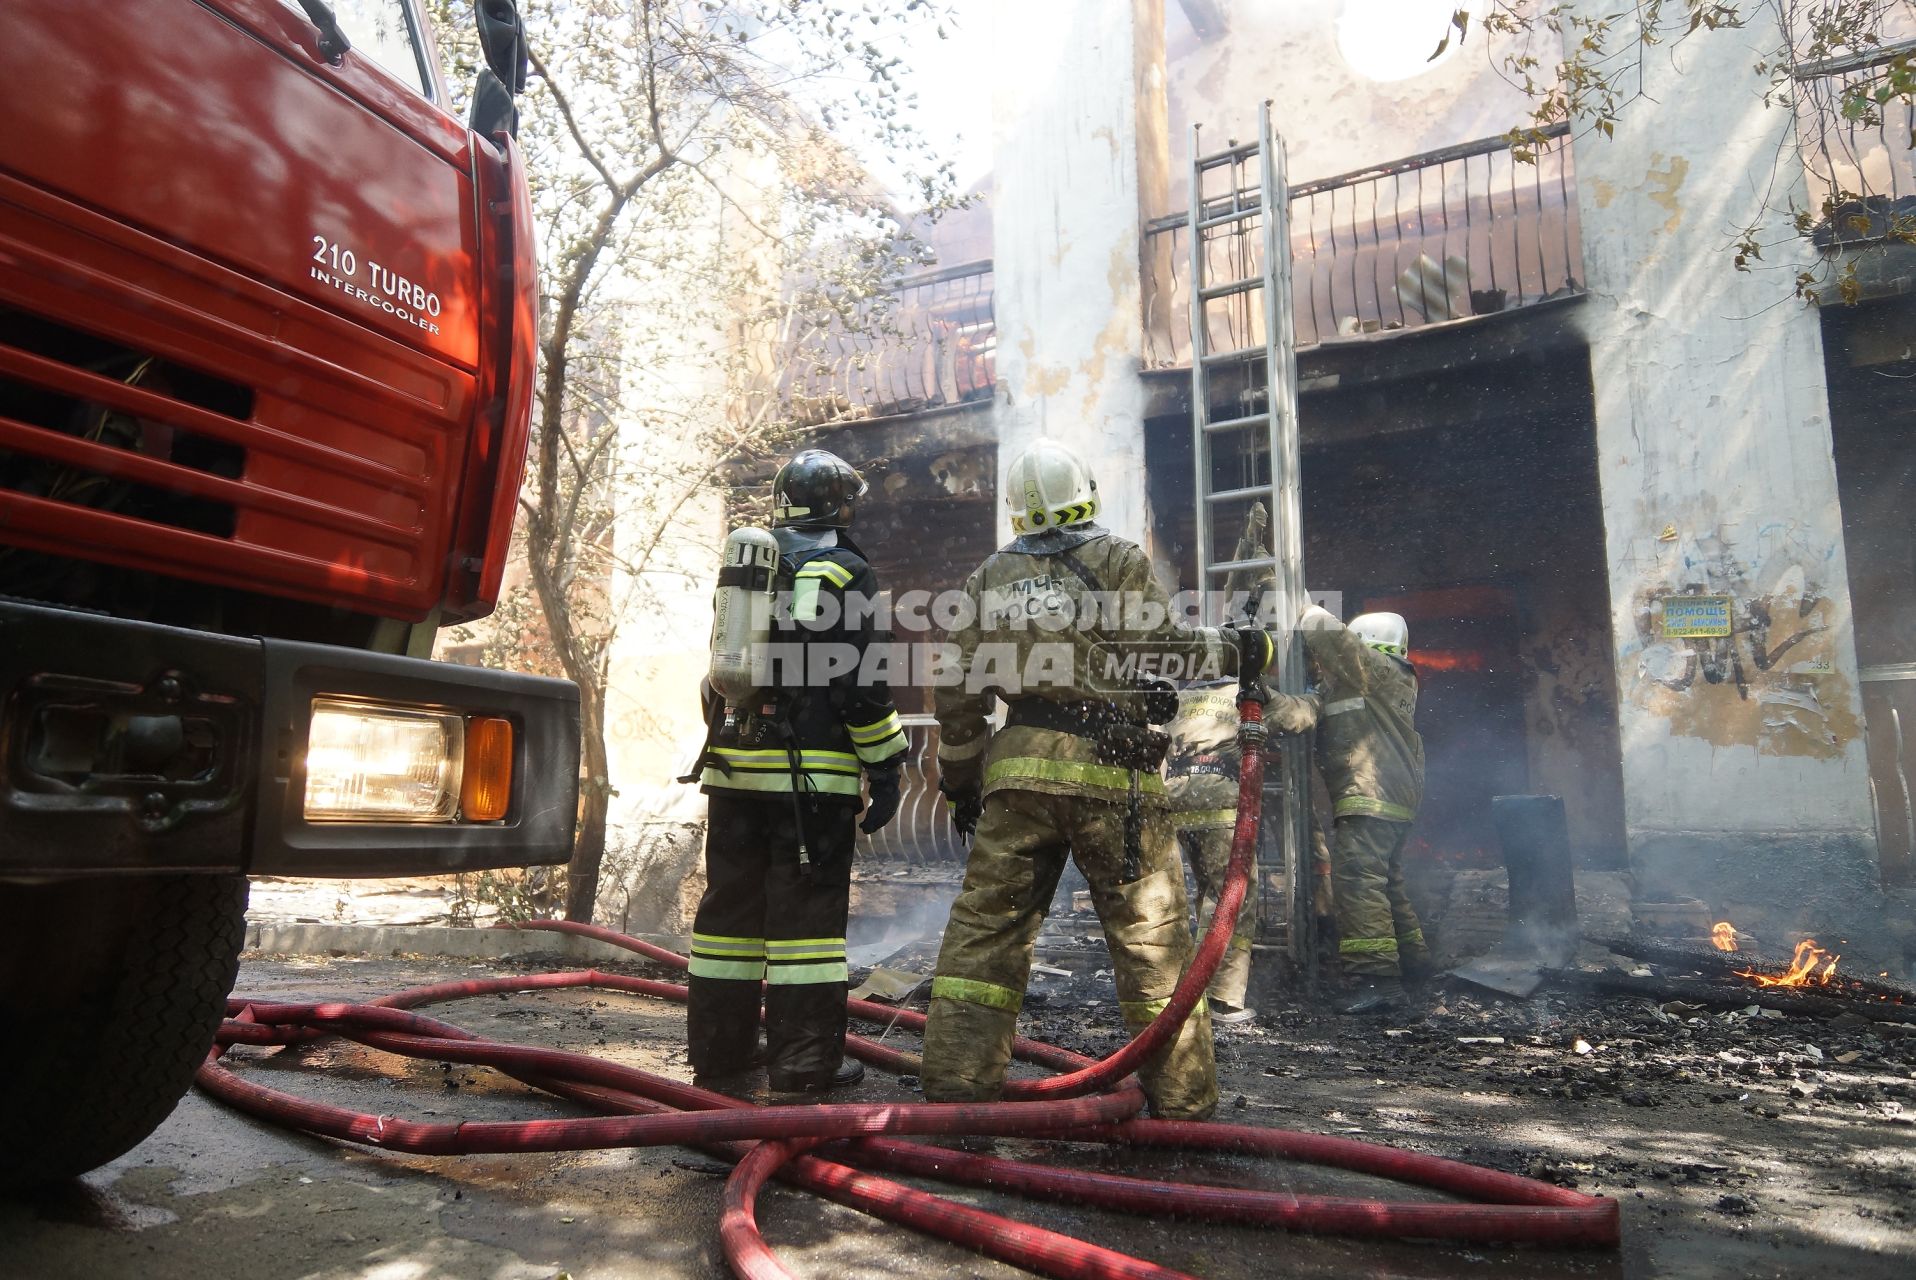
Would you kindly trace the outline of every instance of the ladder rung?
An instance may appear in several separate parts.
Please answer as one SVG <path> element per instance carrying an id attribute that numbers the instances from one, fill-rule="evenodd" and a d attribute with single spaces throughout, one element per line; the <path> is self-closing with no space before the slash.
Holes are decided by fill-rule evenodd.
<path id="1" fill-rule="evenodd" d="M 1260 277 L 1239 279 L 1223 284 L 1204 287 L 1199 290 L 1199 295 L 1205 302 L 1244 293 L 1264 286 L 1264 280 Z"/>
<path id="2" fill-rule="evenodd" d="M 1245 360 L 1266 355 L 1267 347 L 1260 346 L 1248 347 L 1206 354 L 1200 358 L 1207 364 L 1227 362 L 1237 360 Z"/>
<path id="3" fill-rule="evenodd" d="M 1204 495 L 1207 502 L 1217 503 L 1257 498 L 1269 499 L 1274 505 L 1276 499 L 1274 486 L 1265 485 L 1251 487 L 1218 491 Z"/>
<path id="4" fill-rule="evenodd" d="M 1240 569 L 1277 568 L 1277 562 L 1273 556 L 1253 559 L 1238 560 L 1215 563 L 1207 567 L 1211 573 L 1226 573 Z"/>
<path id="5" fill-rule="evenodd" d="M 1201 156 L 1196 161 L 1197 168 L 1201 170 L 1213 169 L 1236 160 L 1257 154 L 1260 148 L 1257 141 L 1234 146 L 1220 151 Z"/>
<path id="6" fill-rule="evenodd" d="M 1230 223 L 1240 222 L 1261 216 L 1264 210 L 1260 204 L 1228 213 L 1200 218 L 1197 224 L 1199 231 L 1206 230 Z"/>
<path id="7" fill-rule="evenodd" d="M 1208 433 L 1218 433 L 1255 426 L 1269 425 L 1270 419 L 1269 413 L 1264 413 L 1242 417 L 1203 423 L 1203 430 Z"/>

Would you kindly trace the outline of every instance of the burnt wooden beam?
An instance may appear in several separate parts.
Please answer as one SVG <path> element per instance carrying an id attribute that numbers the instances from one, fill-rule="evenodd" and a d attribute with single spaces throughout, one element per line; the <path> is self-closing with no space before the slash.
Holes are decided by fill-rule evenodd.
<path id="1" fill-rule="evenodd" d="M 1877 1023 L 1916 1023 L 1916 1006 L 1863 995 L 1853 997 L 1813 994 L 1797 989 L 1763 988 L 1752 986 L 1732 986 L 1722 980 L 1639 977 L 1614 973 L 1590 973 L 1579 970 L 1560 969 L 1547 972 L 1551 983 L 1606 994 L 1635 996 L 1662 1001 L 1673 1001 L 1713 1008 L 1743 1008 L 1751 1005 L 1793 1015 L 1826 1019 L 1851 1014 Z"/>
<path id="2" fill-rule="evenodd" d="M 1787 970 L 1791 957 L 1751 951 L 1724 952 L 1698 944 L 1688 944 L 1633 935 L 1625 938 L 1601 940 L 1599 944 L 1614 952 L 1656 964 L 1689 966 L 1705 973 L 1734 977 L 1739 970 L 1752 969 L 1781 972 Z M 1916 987 L 1876 977 L 1863 976 L 1845 972 L 1840 965 L 1829 987 L 1861 992 L 1911 1006 L 1912 1018 L 1916 1018 Z"/>

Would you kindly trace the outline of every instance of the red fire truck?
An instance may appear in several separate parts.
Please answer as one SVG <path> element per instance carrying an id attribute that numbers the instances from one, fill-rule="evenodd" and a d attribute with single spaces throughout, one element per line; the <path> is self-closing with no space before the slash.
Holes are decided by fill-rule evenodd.
<path id="1" fill-rule="evenodd" d="M 244 938 L 245 874 L 391 876 L 558 862 L 569 854 L 576 810 L 579 702 L 571 683 L 428 661 L 436 628 L 486 615 L 499 593 L 527 441 L 536 344 L 535 244 L 512 104 L 525 75 L 524 35 L 513 0 L 479 0 L 483 68 L 469 121 L 456 118 L 420 0 L 7 0 L 0 57 L 0 599 L 0 1184 L 47 1180 L 91 1168 L 134 1146 L 172 1109 L 209 1046 Z"/>

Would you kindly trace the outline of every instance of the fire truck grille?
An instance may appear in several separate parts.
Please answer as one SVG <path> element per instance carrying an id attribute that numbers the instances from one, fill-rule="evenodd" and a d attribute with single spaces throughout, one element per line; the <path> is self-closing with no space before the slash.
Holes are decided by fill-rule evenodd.
<path id="1" fill-rule="evenodd" d="M 248 386 L 69 327 L 26 311 L 0 304 L 0 593 L 56 599 L 72 594 L 43 579 L 74 558 L 399 616 L 424 612 L 435 584 L 429 581 L 424 472 L 437 461 L 411 442 L 393 440 L 386 457 L 324 445 L 288 427 L 324 423 L 328 415 L 307 400 Z"/>

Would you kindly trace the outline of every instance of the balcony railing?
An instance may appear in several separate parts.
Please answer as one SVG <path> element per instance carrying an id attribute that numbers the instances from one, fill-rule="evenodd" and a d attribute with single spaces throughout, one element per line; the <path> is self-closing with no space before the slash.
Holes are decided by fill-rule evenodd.
<path id="1" fill-rule="evenodd" d="M 1515 309 L 1581 291 L 1582 268 L 1570 148 L 1562 126 L 1516 152 L 1505 137 L 1485 139 L 1291 187 L 1291 236 L 1296 342 L 1299 348 Z M 1146 230 L 1146 367 L 1169 368 L 1189 365 L 1191 247 L 1185 214 L 1151 221 Z M 1208 280 L 1240 278 L 1258 259 L 1262 228 L 1255 219 L 1207 236 L 1204 245 Z M 1235 350 L 1263 345 L 1262 297 L 1241 293 L 1233 306 L 1207 308 L 1211 350 Z"/>
<path id="2" fill-rule="evenodd" d="M 864 332 L 839 331 L 825 335 L 801 361 L 785 372 L 782 393 L 790 418 L 804 425 L 890 416 L 990 400 L 995 384 L 995 328 L 992 311 L 992 263 L 987 259 L 906 278 L 893 289 L 884 311 Z"/>
<path id="3" fill-rule="evenodd" d="M 1797 125 L 1813 212 L 1821 223 L 1817 242 L 1868 243 L 1916 233 L 1916 114 L 1908 97 L 1889 88 L 1897 68 L 1916 56 L 1916 40 L 1906 40 L 1862 53 L 1825 59 L 1795 67 Z M 1885 101 L 1875 101 L 1879 90 L 1885 92 Z"/>
<path id="4" fill-rule="evenodd" d="M 1291 188 L 1293 286 L 1298 347 L 1432 325 L 1517 308 L 1581 291 L 1580 239 L 1568 142 L 1561 126 L 1518 153 L 1503 136 L 1456 146 Z M 782 376 L 781 391 L 789 418 L 804 425 L 903 415 L 991 400 L 996 385 L 992 263 L 985 259 L 907 278 L 894 289 L 882 320 L 856 332 L 831 332 Z M 1189 363 L 1190 252 L 1186 217 L 1177 215 L 1148 223 L 1144 247 L 1146 368 L 1182 367 Z M 1261 346 L 1264 322 L 1256 295 L 1239 295 L 1235 305 L 1209 309 L 1213 350 Z M 1214 279 L 1234 278 L 1253 260 L 1261 230 L 1253 221 L 1206 240 L 1207 272 Z"/>

